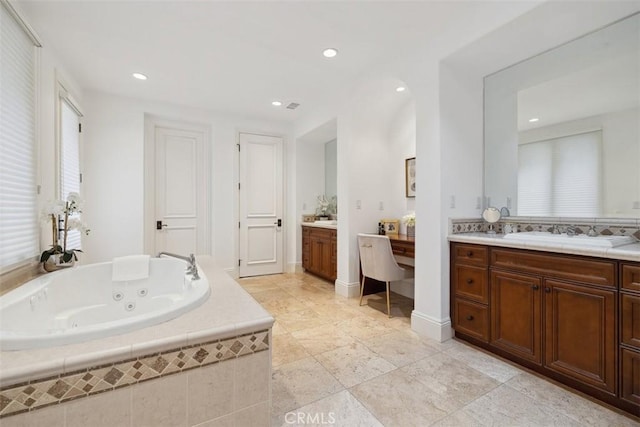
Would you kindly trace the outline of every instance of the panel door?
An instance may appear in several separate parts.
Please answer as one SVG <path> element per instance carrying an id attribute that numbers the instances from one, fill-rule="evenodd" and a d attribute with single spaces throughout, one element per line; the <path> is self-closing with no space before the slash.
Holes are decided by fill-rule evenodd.
<path id="1" fill-rule="evenodd" d="M 240 233 L 239 252 L 240 256 L 239 275 L 243 277 L 279 273 L 283 273 L 283 233 L 282 229 L 283 207 L 283 139 L 278 137 L 240 133 Z"/>
<path id="2" fill-rule="evenodd" d="M 206 180 L 204 146 L 205 134 L 201 131 L 173 128 L 155 127 L 155 134 L 155 253 L 166 251 L 186 255 L 192 253 L 205 255 L 208 251 L 207 227 L 208 215 L 208 193 Z"/>
<path id="3" fill-rule="evenodd" d="M 545 320 L 545 352 L 544 363 L 547 368 L 591 386 L 613 393 L 616 389 L 616 355 L 615 292 L 611 291 L 581 286 L 554 280 L 546 280 L 544 284 L 545 288 L 544 310 Z"/>
<path id="4" fill-rule="evenodd" d="M 491 271 L 491 326 L 491 345 L 501 349 L 521 358 L 540 364 L 541 360 L 541 326 L 541 279 L 537 277 L 497 271 Z"/>

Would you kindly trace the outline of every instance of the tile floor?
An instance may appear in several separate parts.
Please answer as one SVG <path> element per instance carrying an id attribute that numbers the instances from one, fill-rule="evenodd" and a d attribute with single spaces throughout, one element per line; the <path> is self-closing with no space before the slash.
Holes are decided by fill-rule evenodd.
<path id="1" fill-rule="evenodd" d="M 272 413 L 271 426 L 309 425 L 368 426 L 640 426 L 640 422 L 613 411 L 529 373 L 522 369 L 454 340 L 442 343 L 421 338 L 410 329 L 410 316 L 414 301 L 396 294 L 392 295 L 392 319 L 386 318 L 384 293 L 367 297 L 367 305 L 359 306 L 357 298 L 349 299 L 334 295 L 333 284 L 306 274 L 284 274 L 239 280 L 240 284 L 276 318 L 273 330 Z"/>

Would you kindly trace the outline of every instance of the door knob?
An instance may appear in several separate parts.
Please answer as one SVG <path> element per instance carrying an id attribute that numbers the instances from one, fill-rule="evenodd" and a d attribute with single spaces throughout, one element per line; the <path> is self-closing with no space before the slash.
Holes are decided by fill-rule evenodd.
<path id="1" fill-rule="evenodd" d="M 158 230 L 162 230 L 162 229 L 167 227 L 167 224 L 163 224 L 162 221 L 163 220 L 159 220 L 157 221 L 156 222 L 156 229 Z"/>

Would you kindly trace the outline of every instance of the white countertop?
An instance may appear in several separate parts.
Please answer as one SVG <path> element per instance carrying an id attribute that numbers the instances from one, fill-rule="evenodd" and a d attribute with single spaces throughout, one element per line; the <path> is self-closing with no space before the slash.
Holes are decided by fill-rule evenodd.
<path id="1" fill-rule="evenodd" d="M 321 221 L 317 222 L 302 222 L 301 225 L 304 226 L 321 228 L 336 229 L 337 229 L 337 224 L 324 224 L 324 221 Z"/>
<path id="2" fill-rule="evenodd" d="M 75 344 L 49 348 L 0 352 L 0 383 L 3 387 L 17 383 L 115 362 L 160 351 L 239 335 L 271 328 L 275 319 L 223 270 L 215 266 L 210 256 L 198 256 L 197 261 L 201 271 L 208 278 L 211 288 L 211 294 L 205 303 L 175 319 L 160 324 L 123 334 Z"/>
<path id="3" fill-rule="evenodd" d="M 452 234 L 447 237 L 450 242 L 469 243 L 532 250 L 552 252 L 577 255 L 581 255 L 640 262 L 640 242 L 611 248 L 591 247 L 576 245 L 545 242 L 524 242 L 504 239 L 504 234 L 498 234 L 492 235 L 485 233 L 466 233 Z"/>

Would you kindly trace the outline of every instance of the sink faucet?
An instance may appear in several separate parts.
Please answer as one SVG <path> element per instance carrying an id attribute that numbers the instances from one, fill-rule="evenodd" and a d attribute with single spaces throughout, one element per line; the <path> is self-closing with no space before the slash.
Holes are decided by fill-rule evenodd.
<path id="1" fill-rule="evenodd" d="M 188 257 L 171 253 L 165 252 L 158 253 L 158 257 L 165 256 L 176 258 L 183 260 L 189 263 L 189 265 L 186 270 L 186 274 L 192 275 L 193 280 L 199 280 L 200 278 L 198 271 L 194 254 L 190 254 Z"/>
<path id="2" fill-rule="evenodd" d="M 568 236 L 575 236 L 577 233 L 576 226 L 574 225 L 570 225 L 566 228 L 566 232 Z"/>

